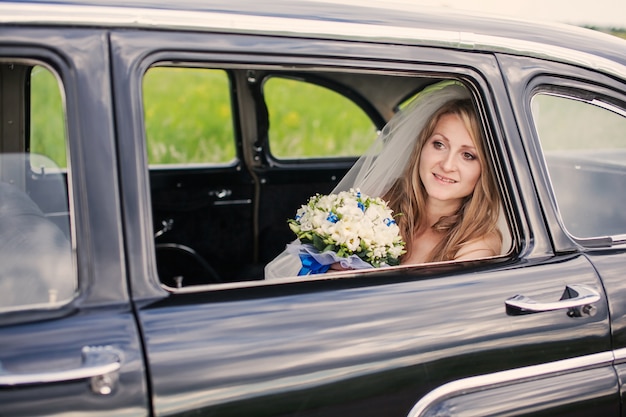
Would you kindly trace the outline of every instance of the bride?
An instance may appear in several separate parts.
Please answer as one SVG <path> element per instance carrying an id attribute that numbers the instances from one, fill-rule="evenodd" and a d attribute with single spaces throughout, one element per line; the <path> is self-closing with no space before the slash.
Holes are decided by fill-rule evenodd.
<path id="1" fill-rule="evenodd" d="M 406 252 L 400 260 L 403 265 L 441 261 L 473 259 L 498 255 L 502 244 L 502 237 L 497 225 L 498 221 L 500 200 L 486 152 L 482 131 L 468 90 L 459 82 L 447 81 L 433 85 L 420 92 L 410 104 L 391 119 L 372 146 L 354 165 L 332 192 L 336 193 L 354 188 L 370 196 L 379 196 L 386 200 L 394 213 L 401 213 L 397 220 L 403 238 L 406 243 Z M 284 251 L 265 267 L 265 279 L 296 276 L 301 266 L 299 256 Z M 337 263 L 331 269 L 343 269 Z"/>

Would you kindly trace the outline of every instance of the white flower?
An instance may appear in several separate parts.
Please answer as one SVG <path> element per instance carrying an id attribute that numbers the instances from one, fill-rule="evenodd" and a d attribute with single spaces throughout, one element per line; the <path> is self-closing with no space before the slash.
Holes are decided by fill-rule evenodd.
<path id="1" fill-rule="evenodd" d="M 332 250 L 342 257 L 356 255 L 374 266 L 390 263 L 397 263 L 398 259 L 404 252 L 404 243 L 401 238 L 399 229 L 393 220 L 393 213 L 381 198 L 372 198 L 362 194 L 357 190 L 352 189 L 337 194 L 321 195 L 316 195 L 310 198 L 306 205 L 297 210 L 295 219 L 289 220 L 290 227 L 303 243 L 313 243 L 318 250 Z"/>

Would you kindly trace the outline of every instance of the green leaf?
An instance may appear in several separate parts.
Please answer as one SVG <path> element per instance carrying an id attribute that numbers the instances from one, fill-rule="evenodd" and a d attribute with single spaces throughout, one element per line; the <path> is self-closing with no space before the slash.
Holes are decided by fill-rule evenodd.
<path id="1" fill-rule="evenodd" d="M 312 242 L 314 247 L 321 252 L 323 251 L 326 246 L 326 245 L 323 240 L 319 235 L 315 234 L 312 238 Z"/>
<path id="2" fill-rule="evenodd" d="M 335 249 L 335 245 L 331 244 L 327 244 L 322 250 L 322 252 L 329 251 L 334 251 Z"/>

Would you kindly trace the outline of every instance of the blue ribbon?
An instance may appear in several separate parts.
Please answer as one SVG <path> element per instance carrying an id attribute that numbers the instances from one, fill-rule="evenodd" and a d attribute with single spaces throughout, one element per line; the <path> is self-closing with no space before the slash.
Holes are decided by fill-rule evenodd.
<path id="1" fill-rule="evenodd" d="M 331 265 L 324 265 L 315 260 L 312 255 L 306 254 L 300 254 L 299 256 L 301 260 L 302 266 L 298 274 L 298 276 L 317 274 L 321 274 L 327 272 Z"/>

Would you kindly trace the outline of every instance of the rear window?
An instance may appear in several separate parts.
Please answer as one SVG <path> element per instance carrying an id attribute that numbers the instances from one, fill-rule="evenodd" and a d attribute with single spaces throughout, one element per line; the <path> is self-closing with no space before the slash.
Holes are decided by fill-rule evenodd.
<path id="1" fill-rule="evenodd" d="M 175 67 L 153 67 L 148 70 L 143 80 L 143 93 L 148 160 L 150 165 L 228 164 L 236 159 L 235 140 L 230 92 L 230 82 L 226 71 L 213 69 Z"/>
<path id="2" fill-rule="evenodd" d="M 270 121 L 269 136 L 270 151 L 274 157 L 281 159 L 359 156 L 365 152 L 375 138 L 376 127 L 368 115 L 353 101 L 333 90 L 310 82 L 280 77 L 271 77 L 264 82 L 263 91 Z"/>

